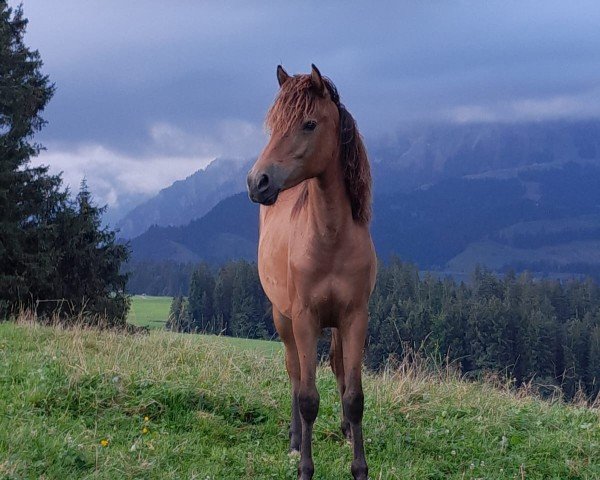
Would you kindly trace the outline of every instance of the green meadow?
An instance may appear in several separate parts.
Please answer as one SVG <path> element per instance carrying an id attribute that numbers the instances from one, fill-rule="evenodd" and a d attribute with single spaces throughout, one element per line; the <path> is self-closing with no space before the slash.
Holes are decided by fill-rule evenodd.
<path id="1" fill-rule="evenodd" d="M 298 458 L 287 456 L 290 403 L 282 350 L 279 343 L 182 334 L 154 330 L 147 334 L 125 335 L 110 331 L 45 327 L 29 324 L 0 323 L 0 479 L 294 479 Z M 429 371 L 422 367 L 401 366 L 378 375 L 365 374 L 366 409 L 364 427 L 371 479 L 600 479 L 600 411 L 586 407 L 539 400 L 524 392 L 513 392 L 501 385 L 466 382 L 450 371 Z M 352 451 L 338 430 L 340 408 L 333 374 L 323 365 L 317 374 L 321 405 L 315 428 L 314 451 L 317 479 L 348 479 Z"/>
<path id="2" fill-rule="evenodd" d="M 168 319 L 169 311 L 172 299 L 172 297 L 166 296 L 157 296 L 135 295 L 131 297 L 131 307 L 128 315 L 127 322 L 137 326 L 145 326 L 152 329 L 159 328 L 163 328 Z"/>

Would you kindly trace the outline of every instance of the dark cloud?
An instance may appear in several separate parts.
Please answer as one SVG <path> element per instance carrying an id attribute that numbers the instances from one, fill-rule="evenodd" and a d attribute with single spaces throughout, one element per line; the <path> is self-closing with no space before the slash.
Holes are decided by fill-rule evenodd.
<path id="1" fill-rule="evenodd" d="M 260 131 L 263 116 L 276 91 L 275 66 L 282 62 L 289 72 L 307 71 L 312 61 L 337 84 L 343 99 L 368 137 L 386 132 L 405 122 L 426 121 L 522 120 L 600 115 L 599 81 L 600 61 L 600 4 L 596 2 L 521 1 L 483 2 L 474 1 L 380 2 L 169 2 L 148 0 L 141 2 L 24 0 L 24 11 L 30 20 L 27 43 L 40 50 L 48 73 L 57 85 L 57 94 L 45 114 L 50 123 L 40 138 L 47 145 L 73 152 L 85 145 L 95 145 L 144 161 L 153 156 L 161 157 L 187 150 L 185 157 L 226 155 L 255 154 L 263 140 Z M 156 126 L 181 132 L 186 142 L 176 145 L 155 141 Z M 239 127 L 243 141 L 230 143 Z M 224 136 L 224 128 L 233 130 Z"/>

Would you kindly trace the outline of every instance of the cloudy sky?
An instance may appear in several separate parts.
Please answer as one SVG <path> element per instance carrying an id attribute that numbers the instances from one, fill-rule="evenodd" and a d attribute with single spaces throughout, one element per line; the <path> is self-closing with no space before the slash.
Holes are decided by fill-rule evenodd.
<path id="1" fill-rule="evenodd" d="M 281 62 L 289 73 L 306 72 L 312 62 L 335 81 L 346 105 L 354 114 L 368 139 L 388 133 L 406 124 L 431 121 L 469 122 L 535 120 L 600 116 L 600 1 L 513 1 L 309 2 L 137 1 L 23 0 L 24 13 L 30 21 L 25 42 L 40 52 L 57 91 L 44 116 L 50 122 L 38 138 L 47 148 L 39 160 L 62 172 L 67 182 L 76 185 L 84 174 L 98 199 L 118 209 L 196 171 L 217 156 L 249 157 L 258 153 L 265 139 L 262 126 L 263 117 L 276 92 L 275 67 Z"/>

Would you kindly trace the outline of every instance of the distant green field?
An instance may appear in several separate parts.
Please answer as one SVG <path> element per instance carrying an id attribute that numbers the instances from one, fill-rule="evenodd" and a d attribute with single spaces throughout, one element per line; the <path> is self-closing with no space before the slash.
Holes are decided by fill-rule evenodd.
<path id="1" fill-rule="evenodd" d="M 142 326 L 146 326 L 152 329 L 160 329 L 164 328 L 169 313 L 172 297 L 164 296 L 154 296 L 136 295 L 133 296 L 130 310 L 127 321 L 133 325 Z M 263 354 L 274 354 L 282 350 L 282 344 L 279 342 L 210 335 L 201 335 L 203 337 L 217 345 L 223 346 L 228 348 L 232 346 L 239 348 L 257 351 Z"/>
<path id="2" fill-rule="evenodd" d="M 132 297 L 132 302 L 127 321 L 132 324 L 138 326 L 146 326 L 152 329 L 159 328 L 163 328 L 167 321 L 172 298 L 167 296 L 154 296 L 136 295 Z"/>

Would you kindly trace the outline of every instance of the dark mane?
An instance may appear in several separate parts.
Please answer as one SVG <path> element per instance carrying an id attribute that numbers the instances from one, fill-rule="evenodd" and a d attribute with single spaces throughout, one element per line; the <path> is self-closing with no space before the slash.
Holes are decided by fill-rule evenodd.
<path id="1" fill-rule="evenodd" d="M 368 158 L 364 143 L 352 116 L 340 101 L 337 89 L 330 79 L 323 77 L 331 99 L 336 104 L 340 116 L 339 120 L 340 130 L 340 160 L 342 164 L 347 192 L 349 196 L 354 220 L 365 225 L 371 220 L 371 176 Z M 288 133 L 314 112 L 316 95 L 311 87 L 311 75 L 295 75 L 283 84 L 274 103 L 267 114 L 266 121 L 266 128 L 272 132 Z M 302 194 L 299 200 L 305 201 L 306 195 Z"/>

